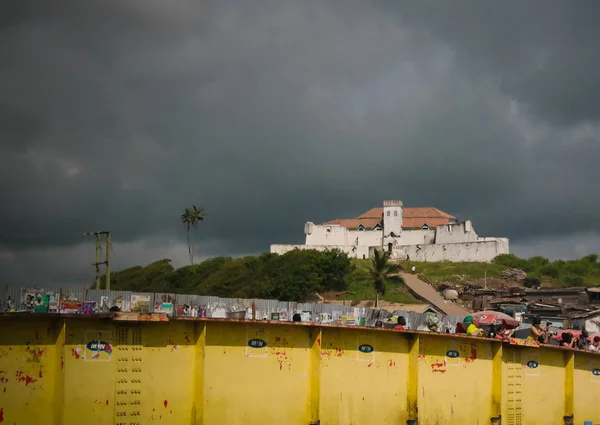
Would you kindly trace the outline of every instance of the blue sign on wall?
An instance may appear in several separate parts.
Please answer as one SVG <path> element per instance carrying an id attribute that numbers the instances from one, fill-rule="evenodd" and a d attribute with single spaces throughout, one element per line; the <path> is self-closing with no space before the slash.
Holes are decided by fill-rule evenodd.
<path id="1" fill-rule="evenodd" d="M 370 345 L 366 344 L 363 344 L 358 347 L 358 349 L 359 351 L 366 354 L 372 353 L 374 351 L 374 347 Z"/>
<path id="2" fill-rule="evenodd" d="M 248 346 L 254 348 L 263 348 L 267 346 L 267 342 L 261 339 L 252 339 L 248 341 Z"/>
<path id="3" fill-rule="evenodd" d="M 593 369 L 593 372 L 592 370 L 593 375 L 598 376 L 600 376 L 600 369 Z"/>
<path id="4" fill-rule="evenodd" d="M 527 362 L 527 367 L 534 369 L 538 367 L 539 366 L 538 362 L 532 360 Z"/>
<path id="5" fill-rule="evenodd" d="M 450 350 L 446 352 L 446 356 L 449 358 L 458 358 L 460 355 L 458 351 L 454 350 Z"/>

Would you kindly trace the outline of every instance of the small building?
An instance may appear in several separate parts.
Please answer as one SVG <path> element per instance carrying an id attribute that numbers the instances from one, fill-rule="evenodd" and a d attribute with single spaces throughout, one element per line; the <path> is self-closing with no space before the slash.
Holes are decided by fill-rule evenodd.
<path id="1" fill-rule="evenodd" d="M 523 299 L 530 303 L 537 303 L 559 305 L 573 304 L 582 306 L 590 304 L 590 297 L 585 288 L 577 287 L 571 287 L 569 288 L 554 288 L 532 289 L 525 289 L 522 295 Z"/>
<path id="2" fill-rule="evenodd" d="M 600 305 L 600 287 L 593 287 L 591 288 L 587 288 L 587 292 L 589 296 L 589 300 L 590 304 L 596 305 Z"/>
<path id="3" fill-rule="evenodd" d="M 569 317 L 572 328 L 581 330 L 585 329 L 591 334 L 596 332 L 600 332 L 600 309 L 582 313 L 573 314 Z"/>

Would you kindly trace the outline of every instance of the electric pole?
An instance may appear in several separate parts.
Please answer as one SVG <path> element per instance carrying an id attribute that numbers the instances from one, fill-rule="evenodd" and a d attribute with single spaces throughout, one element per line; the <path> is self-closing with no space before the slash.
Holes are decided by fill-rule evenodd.
<path id="1" fill-rule="evenodd" d="M 111 240 L 111 236 L 110 231 L 98 231 L 94 232 L 83 233 L 86 236 L 95 236 L 95 262 L 92 264 L 95 268 L 96 272 L 95 289 L 98 290 L 100 289 L 100 266 L 105 264 L 105 289 L 110 291 L 110 262 Z M 102 252 L 100 236 L 105 235 L 106 244 L 105 261 L 101 261 L 101 250 Z"/>

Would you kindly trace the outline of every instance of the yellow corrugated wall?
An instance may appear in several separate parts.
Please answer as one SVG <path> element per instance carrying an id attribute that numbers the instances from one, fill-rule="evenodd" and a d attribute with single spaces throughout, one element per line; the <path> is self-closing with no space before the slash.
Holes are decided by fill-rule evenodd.
<path id="1" fill-rule="evenodd" d="M 600 355 L 549 348 L 520 347 L 494 341 L 440 334 L 404 333 L 377 329 L 349 328 L 295 324 L 206 320 L 171 320 L 167 322 L 148 322 L 149 316 L 128 315 L 129 321 L 108 318 L 4 315 L 0 318 L 0 424 L 98 425 L 195 424 L 259 424 L 320 425 L 403 424 L 415 418 L 420 425 L 461 425 L 493 423 L 492 418 L 501 416 L 503 425 L 548 425 L 565 423 L 563 418 L 573 415 L 574 424 L 600 423 Z"/>

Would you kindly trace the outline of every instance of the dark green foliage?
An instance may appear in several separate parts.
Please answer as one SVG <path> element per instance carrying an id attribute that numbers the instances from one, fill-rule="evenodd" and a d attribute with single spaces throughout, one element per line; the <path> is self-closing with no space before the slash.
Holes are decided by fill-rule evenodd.
<path id="1" fill-rule="evenodd" d="M 186 266 L 176 270 L 170 265 L 170 260 L 162 260 L 144 267 L 135 267 L 111 274 L 111 288 L 118 290 L 198 294 L 232 298 L 266 298 L 287 301 L 308 301 L 313 299 L 317 292 L 340 291 L 347 289 L 346 277 L 355 268 L 346 254 L 336 250 L 321 252 L 313 250 L 294 250 L 283 255 L 269 254 L 233 259 L 229 257 L 218 257 L 207 260 L 197 265 Z"/>
<path id="2" fill-rule="evenodd" d="M 379 250 L 375 250 L 369 269 L 369 273 L 373 284 L 373 288 L 378 295 L 385 295 L 386 287 L 386 282 L 392 282 L 398 284 L 405 283 L 402 277 L 397 274 L 402 270 L 402 266 L 396 263 L 392 263 L 390 260 L 390 254 L 387 252 L 380 252 Z"/>
<path id="3" fill-rule="evenodd" d="M 598 255 L 594 254 L 588 255 L 577 260 L 558 260 L 551 262 L 548 259 L 538 256 L 527 259 L 521 259 L 511 254 L 509 255 L 501 255 L 495 258 L 493 263 L 504 267 L 517 268 L 524 270 L 532 278 L 538 278 L 544 281 L 549 281 L 561 286 L 595 286 L 600 285 L 600 264 L 598 261 Z"/>

